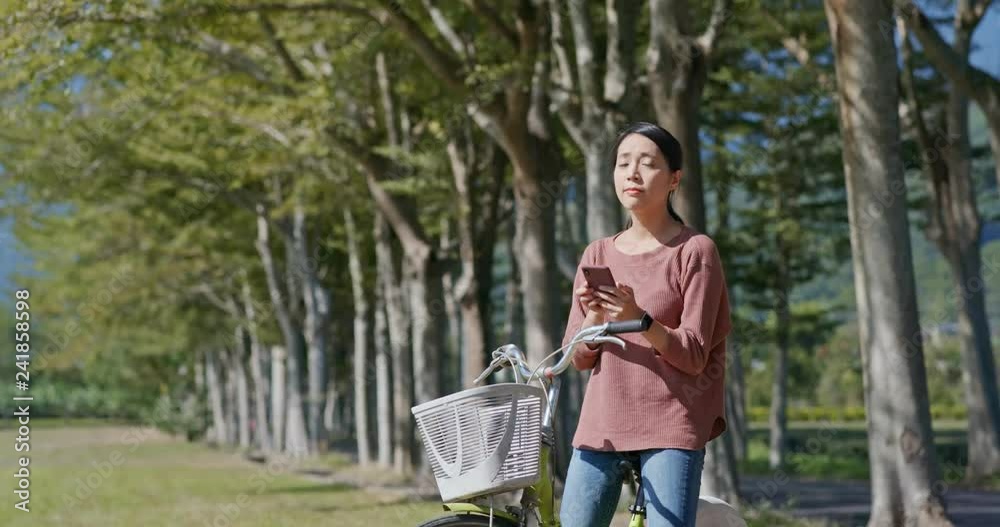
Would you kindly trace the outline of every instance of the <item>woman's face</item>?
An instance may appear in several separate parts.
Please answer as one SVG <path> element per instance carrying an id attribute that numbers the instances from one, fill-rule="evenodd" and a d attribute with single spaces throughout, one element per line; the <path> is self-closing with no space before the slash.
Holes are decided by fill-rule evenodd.
<path id="1" fill-rule="evenodd" d="M 641 134 L 630 134 L 623 139 L 617 150 L 615 162 L 614 178 L 616 193 L 623 206 L 630 211 L 639 211 L 655 208 L 665 211 L 668 194 L 678 186 L 682 171 L 671 171 L 664 156 L 655 143 Z"/>

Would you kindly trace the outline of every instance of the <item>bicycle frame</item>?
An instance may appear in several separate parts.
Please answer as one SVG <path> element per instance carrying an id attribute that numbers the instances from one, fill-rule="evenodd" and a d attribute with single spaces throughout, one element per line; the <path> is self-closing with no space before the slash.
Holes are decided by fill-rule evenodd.
<path id="1" fill-rule="evenodd" d="M 549 461 L 551 454 L 551 446 L 543 442 L 540 451 L 539 479 L 537 483 L 523 489 L 521 501 L 521 509 L 522 515 L 530 514 L 532 510 L 538 510 L 539 527 L 560 527 L 560 523 L 556 515 L 554 499 L 553 479 L 549 466 Z M 483 515 L 488 517 L 491 512 L 490 507 L 466 502 L 452 502 L 444 504 L 444 509 L 451 512 L 470 513 Z M 523 519 L 506 511 L 498 511 L 494 509 L 492 514 L 496 517 L 502 517 L 520 525 Z M 630 525 L 630 527 L 642 527 L 641 524 L 636 526 Z"/>
<path id="2" fill-rule="evenodd" d="M 555 507 L 555 500 L 552 476 L 549 463 L 552 446 L 547 442 L 543 431 L 543 440 L 540 451 L 539 468 L 539 478 L 538 482 L 523 489 L 521 501 L 521 515 L 529 515 L 533 509 L 538 511 L 539 527 L 561 527 Z M 490 507 L 468 502 L 451 502 L 443 504 L 445 510 L 451 512 L 476 514 L 489 517 L 491 513 Z M 523 519 L 507 511 L 498 511 L 494 509 L 492 513 L 496 517 L 504 518 L 520 525 L 524 525 Z M 645 527 L 644 515 L 638 514 L 633 514 L 627 527 Z"/>

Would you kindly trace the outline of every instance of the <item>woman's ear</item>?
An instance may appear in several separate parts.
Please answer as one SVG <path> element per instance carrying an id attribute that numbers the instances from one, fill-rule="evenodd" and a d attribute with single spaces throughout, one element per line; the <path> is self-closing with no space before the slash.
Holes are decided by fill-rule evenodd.
<path id="1" fill-rule="evenodd" d="M 683 175 L 682 170 L 675 170 L 671 175 L 671 186 L 670 190 L 675 191 L 678 189 Z"/>

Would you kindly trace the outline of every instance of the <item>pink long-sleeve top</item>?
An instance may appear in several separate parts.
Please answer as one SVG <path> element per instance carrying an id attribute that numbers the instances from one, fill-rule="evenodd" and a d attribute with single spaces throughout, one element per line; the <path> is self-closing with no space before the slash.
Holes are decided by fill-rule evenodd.
<path id="1" fill-rule="evenodd" d="M 625 350 L 610 344 L 601 344 L 601 355 L 588 361 L 578 354 L 573 359 L 578 370 L 594 368 L 587 385 L 573 446 L 581 449 L 623 451 L 662 448 L 700 449 L 725 430 L 724 394 L 726 338 L 731 328 L 727 288 L 719 254 L 715 244 L 709 237 L 687 226 L 672 240 L 650 251 L 638 254 L 627 254 L 614 247 L 617 235 L 592 242 L 584 252 L 579 265 L 609 266 L 616 280 L 632 287 L 637 305 L 666 327 L 668 345 L 666 350 L 655 350 L 641 333 L 619 335 L 627 344 Z M 585 307 L 574 295 L 563 343 L 567 343 L 580 328 L 586 314 Z M 574 282 L 574 290 L 586 284 L 579 267 Z"/>

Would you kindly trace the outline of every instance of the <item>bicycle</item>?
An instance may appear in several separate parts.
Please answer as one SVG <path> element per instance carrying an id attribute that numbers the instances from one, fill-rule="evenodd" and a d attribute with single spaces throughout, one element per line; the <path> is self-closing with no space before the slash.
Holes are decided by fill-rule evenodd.
<path id="1" fill-rule="evenodd" d="M 419 527 L 526 527 L 533 524 L 542 527 L 560 527 L 549 460 L 556 441 L 552 425 L 561 384 L 560 374 L 569 368 L 578 343 L 626 345 L 616 334 L 645 331 L 650 323 L 640 320 L 607 323 L 582 329 L 569 342 L 546 357 L 533 369 L 529 367 L 522 352 L 516 345 L 508 344 L 493 351 L 491 363 L 474 382 L 478 385 L 496 370 L 511 367 L 515 381 L 472 388 L 412 407 L 445 509 L 449 514 L 422 523 Z M 697 527 L 746 527 L 745 523 L 733 507 L 724 501 L 710 496 L 699 496 Z M 637 487 L 628 527 L 644 527 L 645 507 L 640 470 L 634 463 L 629 463 Z M 496 510 L 492 498 L 498 494 L 522 489 L 519 505 Z M 569 349 L 554 366 L 541 368 L 549 359 L 565 349 Z M 537 378 L 539 386 L 531 384 Z"/>

